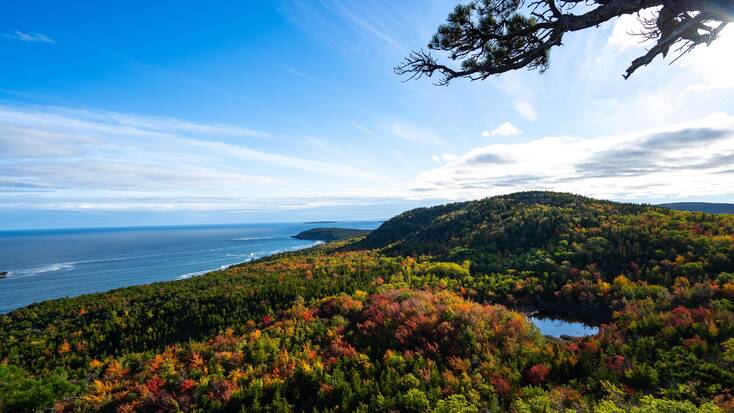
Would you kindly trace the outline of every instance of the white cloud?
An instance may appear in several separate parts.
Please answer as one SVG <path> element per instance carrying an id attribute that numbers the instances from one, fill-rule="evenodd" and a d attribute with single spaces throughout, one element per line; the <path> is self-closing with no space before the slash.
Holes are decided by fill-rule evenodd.
<path id="1" fill-rule="evenodd" d="M 734 65 L 734 29 L 728 26 L 710 46 L 700 46 L 689 55 L 680 60 L 679 64 L 689 70 L 694 80 L 687 90 L 690 92 L 703 92 L 714 89 L 729 89 L 734 88 L 734 76 L 732 76 L 732 69 Z"/>
<path id="2" fill-rule="evenodd" d="M 443 155 L 442 153 L 441 159 L 445 162 L 452 162 L 457 160 L 458 158 L 458 156 L 454 154 L 450 153 L 444 153 Z"/>
<path id="3" fill-rule="evenodd" d="M 37 43 L 55 43 L 55 41 L 46 35 L 42 33 L 25 33 L 17 30 L 9 33 L 5 33 L 5 36 L 19 41 Z"/>
<path id="4" fill-rule="evenodd" d="M 516 100 L 513 105 L 516 111 L 522 116 L 529 121 L 533 121 L 537 120 L 538 116 L 536 111 L 532 105 L 529 102 L 521 100 Z"/>
<path id="5" fill-rule="evenodd" d="M 620 77 L 633 58 L 645 52 L 642 48 L 631 49 L 622 56 L 612 47 L 605 48 L 601 53 L 602 64 L 591 63 L 580 70 L 584 81 L 580 86 L 567 92 L 568 96 L 573 96 L 578 102 L 569 102 L 580 110 L 561 122 L 562 130 L 575 131 L 587 130 L 620 133 L 674 124 L 686 120 L 699 118 L 714 111 L 724 111 L 734 113 L 733 99 L 734 79 L 730 72 L 734 62 L 734 29 L 728 28 L 709 46 L 700 46 L 671 65 L 676 54 L 669 54 L 667 59 L 658 56 L 650 65 L 640 69 L 627 81 Z M 599 52 L 591 46 L 589 55 L 597 57 Z"/>
<path id="6" fill-rule="evenodd" d="M 460 158 L 456 155 L 452 153 L 444 153 L 440 156 L 434 154 L 431 158 L 434 162 L 439 163 L 449 163 L 454 162 Z"/>
<path id="7" fill-rule="evenodd" d="M 680 72 L 685 78 L 669 82 L 672 83 L 688 84 L 683 93 L 696 92 L 704 92 L 708 90 L 734 88 L 734 78 L 731 74 L 731 69 L 734 65 L 734 36 L 734 30 L 728 26 L 710 45 L 701 45 L 676 62 L 676 67 L 684 68 Z M 607 41 L 607 45 L 612 51 L 620 53 L 630 49 L 641 49 L 649 45 L 642 36 L 635 35 L 646 31 L 640 19 L 652 19 L 657 15 L 659 7 L 642 10 L 639 15 L 623 15 L 616 20 L 611 34 Z M 670 62 L 679 55 L 673 48 L 668 58 Z M 671 70 L 665 66 L 666 71 Z M 642 50 L 636 51 L 643 54 Z"/>
<path id="8" fill-rule="evenodd" d="M 627 14 L 621 16 L 615 21 L 611 36 L 608 38 L 607 45 L 612 48 L 620 52 L 624 51 L 630 48 L 636 48 L 643 47 L 645 38 L 638 34 L 645 32 L 645 29 L 640 19 L 650 19 L 657 15 L 659 8 L 654 7 L 642 10 L 639 14 Z"/>
<path id="9" fill-rule="evenodd" d="M 693 197 L 712 195 L 734 194 L 734 128 L 734 116 L 718 113 L 695 121 L 673 127 L 643 131 L 629 134 L 596 138 L 548 137 L 522 143 L 494 144 L 472 150 L 458 157 L 455 161 L 421 173 L 410 187 L 422 196 L 455 199 L 467 199 L 525 190 L 545 189 L 577 193 L 603 198 L 624 199 Z"/>
<path id="10" fill-rule="evenodd" d="M 406 141 L 417 143 L 424 143 L 438 145 L 445 145 L 445 143 L 439 135 L 433 131 L 414 125 L 396 121 L 392 124 L 391 131 L 392 134 Z"/>
<path id="11" fill-rule="evenodd" d="M 379 175 L 350 164 L 308 158 L 278 152 L 288 148 L 269 139 L 240 140 L 235 137 L 257 137 L 270 135 L 234 126 L 202 124 L 169 118 L 160 118 L 96 111 L 32 106 L 18 107 L 0 106 L 0 208 L 86 205 L 102 208 L 122 205 L 143 209 L 168 207 L 186 209 L 186 205 L 200 205 L 198 200 L 214 196 L 225 199 L 219 206 L 206 205 L 217 210 L 253 199 L 268 197 L 296 197 L 317 193 L 321 196 L 389 194 L 387 180 Z M 320 139 L 308 137 L 299 141 L 319 151 L 327 150 Z M 272 149 L 249 147 L 255 144 Z"/>
<path id="12" fill-rule="evenodd" d="M 509 136 L 518 135 L 523 132 L 518 128 L 509 122 L 504 122 L 495 129 L 491 131 L 484 131 L 480 134 L 484 137 L 488 137 L 500 135 L 501 136 Z"/>

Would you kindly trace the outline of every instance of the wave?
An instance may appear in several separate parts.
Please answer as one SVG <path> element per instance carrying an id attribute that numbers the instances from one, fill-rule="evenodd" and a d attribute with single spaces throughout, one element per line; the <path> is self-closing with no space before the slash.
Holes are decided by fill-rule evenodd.
<path id="1" fill-rule="evenodd" d="M 235 263 L 233 264 L 222 265 L 217 268 L 215 268 L 199 271 L 189 273 L 178 276 L 177 279 L 181 280 L 186 279 L 197 276 L 206 274 L 211 272 L 218 271 L 222 271 L 227 269 L 238 263 Z"/>
<path id="2" fill-rule="evenodd" d="M 315 241 L 308 245 L 301 245 L 287 248 L 283 248 L 275 250 L 270 251 L 267 255 L 272 255 L 281 253 L 286 252 L 291 252 L 316 246 L 326 243 L 323 241 Z"/>
<path id="3" fill-rule="evenodd" d="M 7 274 L 8 278 L 25 278 L 42 274 L 54 272 L 65 272 L 70 271 L 79 266 L 94 264 L 125 261 L 160 256 L 163 254 L 150 254 L 148 255 L 143 255 L 123 257 L 82 260 L 50 264 L 38 267 L 27 268 L 14 270 L 9 270 Z"/>
<path id="4" fill-rule="evenodd" d="M 240 237 L 232 239 L 234 241 L 250 241 L 265 240 L 286 239 L 286 237 L 280 236 L 269 236 L 267 237 Z"/>
<path id="5" fill-rule="evenodd" d="M 254 252 L 239 254 L 226 254 L 226 257 L 239 258 L 247 258 L 251 259 L 254 257 L 258 257 L 267 253 L 264 251 L 260 251 L 258 252 Z"/>
<path id="6" fill-rule="evenodd" d="M 201 271 L 200 271 L 183 274 L 177 277 L 177 279 L 182 280 L 190 278 L 196 276 L 202 275 L 216 270 L 214 269 L 209 269 Z"/>
<path id="7" fill-rule="evenodd" d="M 245 258 L 255 256 L 261 253 L 257 252 L 249 252 L 251 253 L 233 254 L 226 254 L 226 258 L 227 257 Z"/>
<path id="8" fill-rule="evenodd" d="M 149 255 L 143 255 L 123 257 L 95 259 L 91 260 L 82 260 L 59 263 L 55 263 L 37 267 L 13 270 L 8 271 L 7 277 L 17 279 L 37 276 L 48 273 L 67 272 L 72 270 L 78 266 L 93 264 L 112 262 L 116 262 L 161 256 L 161 254 L 151 254 Z M 323 244 L 323 241 L 315 241 L 309 245 L 271 250 L 266 250 L 241 254 L 226 254 L 227 257 L 240 259 L 235 262 L 214 268 L 184 274 L 177 277 L 179 279 L 186 279 L 215 271 L 220 271 L 225 270 L 236 264 L 249 262 L 266 256 L 285 252 L 294 251 L 316 245 Z M 262 237 L 260 238 L 242 238 L 241 240 L 275 239 L 284 237 Z"/>
<path id="9" fill-rule="evenodd" d="M 238 264 L 247 263 L 266 256 L 283 252 L 294 251 L 325 243 L 322 241 L 317 241 L 307 246 L 297 246 L 289 248 L 268 251 L 252 252 L 248 254 L 227 254 L 228 257 L 247 258 L 243 261 L 240 261 L 230 264 L 223 265 L 217 268 L 213 268 L 184 274 L 178 276 L 177 279 L 182 280 L 202 275 L 216 271 L 222 271 L 230 268 Z"/>
<path id="10" fill-rule="evenodd" d="M 7 276 L 9 278 L 24 278 L 46 273 L 53 272 L 64 272 L 72 270 L 75 266 L 73 262 L 69 262 L 67 263 L 59 263 L 51 264 L 39 267 L 31 268 L 27 269 L 13 270 L 8 271 Z"/>

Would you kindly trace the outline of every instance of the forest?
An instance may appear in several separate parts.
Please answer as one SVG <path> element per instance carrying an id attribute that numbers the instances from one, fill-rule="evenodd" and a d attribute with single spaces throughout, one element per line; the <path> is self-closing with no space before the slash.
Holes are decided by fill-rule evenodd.
<path id="1" fill-rule="evenodd" d="M 43 302 L 0 316 L 0 412 L 113 412 L 585 412 L 734 412 L 734 216 L 678 211 L 660 207 L 602 201 L 564 193 L 525 192 L 410 211 L 390 219 L 370 233 L 300 251 L 280 254 L 190 279 L 119 289 L 104 293 Z M 521 311 L 525 307 L 571 315 L 600 326 L 597 335 L 561 339 L 544 336 Z"/>

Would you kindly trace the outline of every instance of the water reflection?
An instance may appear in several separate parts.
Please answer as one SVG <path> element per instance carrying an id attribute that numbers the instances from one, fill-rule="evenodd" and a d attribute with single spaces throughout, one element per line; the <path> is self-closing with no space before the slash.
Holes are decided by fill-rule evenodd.
<path id="1" fill-rule="evenodd" d="M 580 337 L 594 335 L 598 333 L 598 327 L 585 324 L 581 322 L 573 321 L 569 321 L 544 317 L 538 317 L 532 316 L 527 318 L 541 331 L 543 335 L 560 338 L 562 336 Z"/>

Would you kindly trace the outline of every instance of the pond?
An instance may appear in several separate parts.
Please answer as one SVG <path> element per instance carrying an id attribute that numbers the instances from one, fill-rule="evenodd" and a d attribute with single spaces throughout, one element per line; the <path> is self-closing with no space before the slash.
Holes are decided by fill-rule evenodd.
<path id="1" fill-rule="evenodd" d="M 527 317 L 541 332 L 544 335 L 558 338 L 562 336 L 580 337 L 594 335 L 598 333 L 598 327 L 589 325 L 576 321 L 570 321 L 545 317 L 533 316 Z"/>

